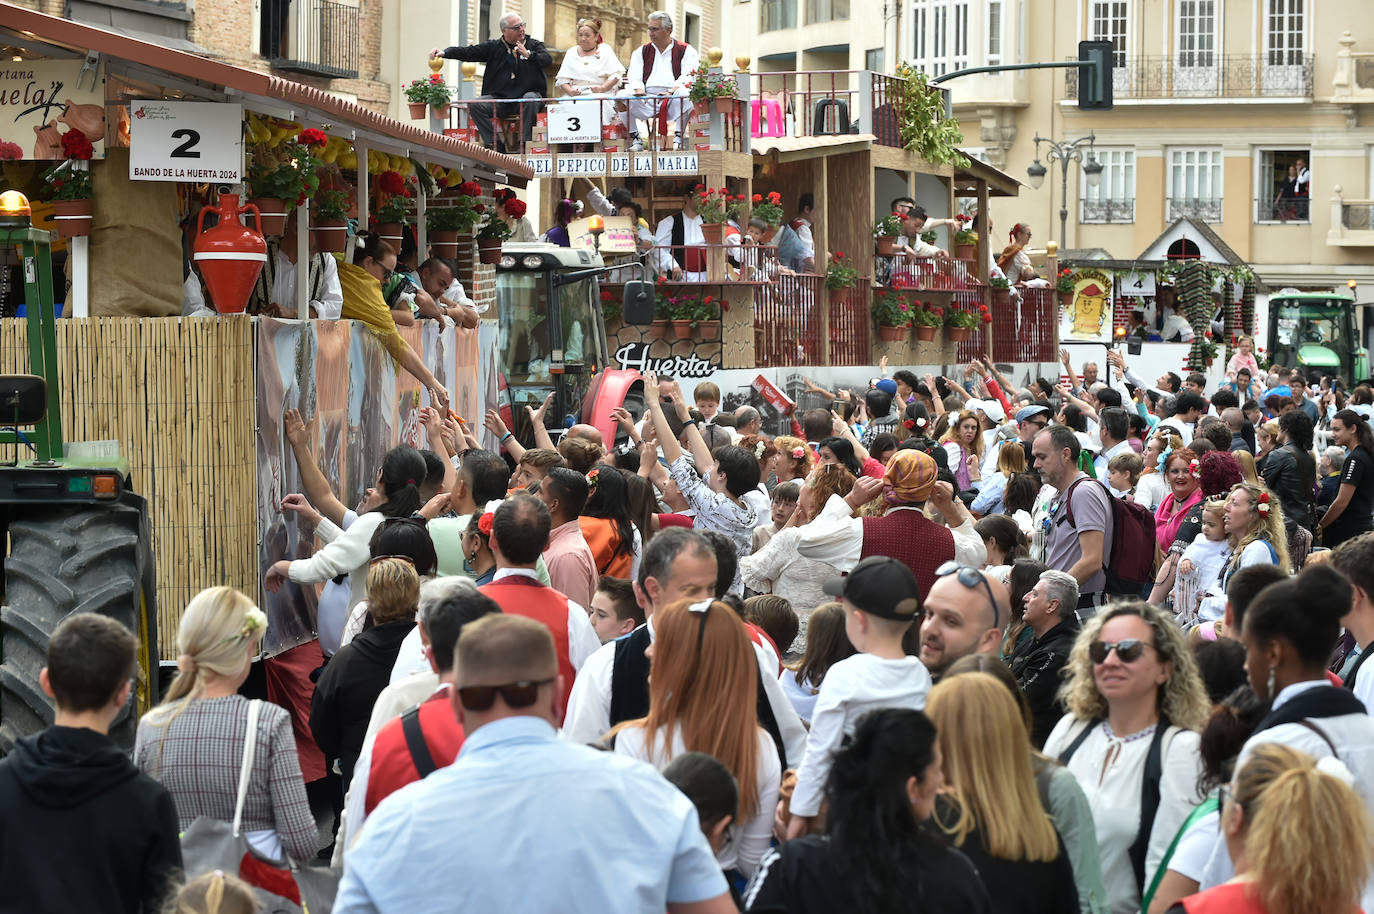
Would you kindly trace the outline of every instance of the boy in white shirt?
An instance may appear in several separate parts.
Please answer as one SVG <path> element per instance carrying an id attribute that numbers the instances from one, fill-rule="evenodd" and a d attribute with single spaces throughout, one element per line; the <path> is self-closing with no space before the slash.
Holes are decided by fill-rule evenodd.
<path id="1" fill-rule="evenodd" d="M 789 807 L 788 840 L 803 835 L 820 809 L 832 761 L 845 735 L 852 734 L 860 717 L 873 709 L 894 707 L 923 710 L 933 679 L 917 657 L 906 655 L 902 643 L 905 632 L 920 617 L 922 609 L 918 584 L 912 571 L 903 563 L 887 556 L 871 556 L 860 561 L 847 576 L 833 579 L 825 584 L 824 592 L 841 600 L 846 618 L 846 633 L 859 653 L 833 665 L 824 679 L 814 709 L 805 752 Z"/>

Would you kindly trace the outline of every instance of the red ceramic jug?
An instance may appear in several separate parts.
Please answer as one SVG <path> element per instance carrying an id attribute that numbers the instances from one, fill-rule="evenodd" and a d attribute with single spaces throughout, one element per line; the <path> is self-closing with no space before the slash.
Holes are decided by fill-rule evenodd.
<path id="1" fill-rule="evenodd" d="M 217 313 L 243 313 L 266 260 L 266 244 L 261 231 L 261 219 L 257 207 L 251 204 L 240 206 L 238 194 L 220 194 L 218 206 L 203 206 L 198 218 L 194 255 Z M 203 227 L 206 212 L 218 213 L 219 224 L 207 230 Z M 240 215 L 251 213 L 257 226 L 257 231 L 240 222 Z"/>

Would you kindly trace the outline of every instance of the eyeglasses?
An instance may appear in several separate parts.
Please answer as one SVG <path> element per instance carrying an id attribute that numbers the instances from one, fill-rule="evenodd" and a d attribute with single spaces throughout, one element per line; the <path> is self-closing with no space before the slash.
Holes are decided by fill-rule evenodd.
<path id="1" fill-rule="evenodd" d="M 959 583 L 970 589 L 977 589 L 981 585 L 987 594 L 994 616 L 993 628 L 1000 628 L 1000 613 L 997 600 L 984 574 L 978 569 L 954 561 L 950 561 L 941 565 L 936 571 L 937 577 L 944 577 L 954 574 Z"/>
<path id="2" fill-rule="evenodd" d="M 1115 650 L 1120 661 L 1124 663 L 1132 663 L 1141 657 L 1146 647 L 1155 648 L 1153 645 L 1138 639 L 1126 639 L 1115 643 L 1098 640 L 1091 643 L 1089 647 L 1089 654 L 1092 661 L 1097 664 L 1104 663 L 1111 651 Z"/>
<path id="3" fill-rule="evenodd" d="M 390 269 L 384 268 L 384 272 L 381 280 L 383 283 L 387 282 L 392 279 L 395 275 L 395 269 Z"/>
<path id="4" fill-rule="evenodd" d="M 469 711 L 487 711 L 493 706 L 496 696 L 499 694 L 506 705 L 512 708 L 522 708 L 530 706 L 536 701 L 539 688 L 554 682 L 556 677 L 552 677 L 542 680 L 525 680 L 499 685 L 480 685 L 461 687 L 456 690 L 463 708 Z"/>
<path id="5" fill-rule="evenodd" d="M 503 26 L 504 29 L 509 30 L 522 30 L 526 27 L 524 23 L 519 23 Z"/>

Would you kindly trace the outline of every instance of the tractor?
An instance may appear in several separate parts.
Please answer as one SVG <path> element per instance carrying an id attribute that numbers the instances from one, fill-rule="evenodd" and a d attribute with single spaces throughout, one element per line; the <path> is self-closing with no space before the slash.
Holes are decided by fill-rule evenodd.
<path id="1" fill-rule="evenodd" d="M 133 491 L 127 463 L 109 452 L 118 446 L 109 442 L 75 445 L 63 442 L 49 233 L 32 227 L 29 203 L 18 191 L 0 193 L 0 264 L 14 265 L 17 256 L 24 285 L 30 374 L 0 375 L 0 444 L 15 448 L 0 465 L 0 541 L 7 542 L 0 593 L 0 755 L 7 753 L 17 739 L 53 724 L 55 708 L 38 684 L 51 636 L 61 621 L 78 612 L 98 612 L 120 621 L 136 636 L 139 648 L 137 682 L 128 704 L 112 725 L 110 735 L 123 748 L 132 749 L 139 716 L 157 702 L 157 623 L 155 575 L 147 500 Z"/>
<path id="2" fill-rule="evenodd" d="M 496 282 L 499 329 L 499 410 L 508 427 L 527 446 L 533 445 L 533 433 L 524 406 L 537 408 L 551 392 L 554 398 L 545 415 L 545 424 L 555 442 L 573 424 L 584 423 L 597 427 L 608 444 L 622 434 L 611 417 L 611 410 L 622 405 L 637 419 L 644 413 L 643 382 L 637 371 L 612 368 L 599 284 L 606 272 L 601 255 L 594 251 L 540 243 L 506 243 L 497 267 Z M 623 307 L 626 324 L 646 324 L 653 319 L 653 289 L 647 281 L 626 282 Z"/>
<path id="3" fill-rule="evenodd" d="M 1268 298 L 1268 351 L 1275 365 L 1300 369 L 1312 383 L 1325 374 L 1340 376 L 1349 386 L 1369 377 L 1368 353 L 1360 344 L 1353 295 L 1345 292 L 1300 292 L 1294 289 L 1285 289 Z"/>

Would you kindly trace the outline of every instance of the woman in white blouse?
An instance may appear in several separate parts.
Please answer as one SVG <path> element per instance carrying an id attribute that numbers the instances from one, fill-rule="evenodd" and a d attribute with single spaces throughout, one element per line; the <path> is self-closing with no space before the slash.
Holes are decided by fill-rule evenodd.
<path id="1" fill-rule="evenodd" d="M 610 46 L 603 42 L 600 33 L 601 19 L 581 19 L 577 26 L 577 45 L 567 51 L 555 80 L 555 85 L 569 96 L 604 97 L 622 85 L 625 69 Z M 609 124 L 615 116 L 615 103 L 608 101 L 603 103 L 602 126 Z"/>
<path id="2" fill-rule="evenodd" d="M 1141 601 L 1118 603 L 1089 621 L 1077 639 L 1067 664 L 1071 676 L 1061 692 L 1069 713 L 1059 722 L 1044 746 L 1045 755 L 1059 759 L 1079 781 L 1093 811 L 1103 875 L 1112 914 L 1133 914 L 1140 909 L 1142 885 L 1148 885 L 1170 841 L 1197 801 L 1197 783 L 1200 766 L 1198 730 L 1206 719 L 1210 707 L 1192 655 L 1181 632 L 1167 614 Z M 1158 782 L 1146 782 L 1151 756 L 1157 759 Z M 1149 795 L 1158 798 L 1153 810 L 1141 801 Z"/>

